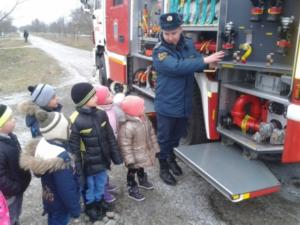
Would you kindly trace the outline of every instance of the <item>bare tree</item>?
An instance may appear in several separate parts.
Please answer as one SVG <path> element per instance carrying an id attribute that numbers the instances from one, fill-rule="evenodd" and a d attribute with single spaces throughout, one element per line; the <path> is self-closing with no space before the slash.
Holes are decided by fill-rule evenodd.
<path id="1" fill-rule="evenodd" d="M 15 4 L 13 5 L 11 9 L 7 12 L 5 12 L 1 15 L 0 16 L 0 22 L 1 22 L 7 18 L 17 7 L 18 6 L 23 3 L 29 0 L 16 0 Z"/>

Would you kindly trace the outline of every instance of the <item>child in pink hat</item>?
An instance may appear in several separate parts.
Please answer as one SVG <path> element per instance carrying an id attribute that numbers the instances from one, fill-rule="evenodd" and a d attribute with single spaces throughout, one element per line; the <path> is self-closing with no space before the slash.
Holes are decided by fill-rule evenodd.
<path id="1" fill-rule="evenodd" d="M 97 105 L 106 112 L 109 120 L 109 122 L 114 132 L 116 139 L 117 137 L 120 120 L 122 120 L 123 115 L 122 111 L 118 105 L 113 103 L 114 96 L 113 95 L 106 86 L 96 86 Z M 109 192 L 115 192 L 118 188 L 118 187 L 109 183 L 109 176 L 107 182 L 105 186 L 104 199 L 106 202 L 110 203 L 116 200 L 115 196 L 114 196 Z"/>
<path id="2" fill-rule="evenodd" d="M 139 187 L 146 189 L 152 189 L 154 188 L 152 183 L 148 181 L 147 175 L 144 171 L 144 167 L 149 167 L 154 165 L 156 152 L 158 152 L 159 148 L 152 124 L 144 112 L 144 100 L 137 96 L 126 96 L 121 103 L 121 107 L 125 113 L 125 122 L 121 125 L 118 136 L 118 140 L 123 157 L 124 162 L 128 170 L 127 176 L 128 194 L 129 197 L 137 201 L 141 201 L 146 198 L 139 192 Z M 138 183 L 134 180 L 137 173 Z"/>

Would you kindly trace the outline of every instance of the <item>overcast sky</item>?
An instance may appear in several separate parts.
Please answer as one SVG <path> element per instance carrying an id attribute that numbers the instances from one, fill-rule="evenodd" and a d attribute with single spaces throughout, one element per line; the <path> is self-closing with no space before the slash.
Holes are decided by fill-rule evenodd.
<path id="1" fill-rule="evenodd" d="M 11 15 L 14 20 L 13 24 L 16 26 L 21 26 L 31 24 L 31 21 L 37 18 L 38 19 L 46 23 L 50 23 L 57 20 L 58 18 L 63 16 L 66 17 L 71 13 L 71 11 L 81 6 L 80 0 L 27 0 L 27 1 L 18 6 L 15 10 Z M 17 0 L 0 0 L 0 11 L 9 11 Z"/>

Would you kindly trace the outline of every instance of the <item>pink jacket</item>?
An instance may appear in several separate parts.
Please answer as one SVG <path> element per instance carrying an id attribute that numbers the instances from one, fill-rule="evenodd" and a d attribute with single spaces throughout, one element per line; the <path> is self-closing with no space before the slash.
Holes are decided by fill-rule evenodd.
<path id="1" fill-rule="evenodd" d="M 0 224 L 3 225 L 10 225 L 10 221 L 9 212 L 8 206 L 5 198 L 1 191 L 0 192 Z"/>

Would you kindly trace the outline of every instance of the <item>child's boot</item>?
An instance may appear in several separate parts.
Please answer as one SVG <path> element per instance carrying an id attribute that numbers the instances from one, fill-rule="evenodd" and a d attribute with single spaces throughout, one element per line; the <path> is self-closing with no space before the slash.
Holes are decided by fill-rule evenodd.
<path id="1" fill-rule="evenodd" d="M 108 186 L 105 186 L 105 189 L 103 197 L 105 201 L 105 202 L 110 203 L 114 202 L 116 199 L 112 194 L 108 192 Z"/>
<path id="2" fill-rule="evenodd" d="M 143 172 L 144 173 L 140 174 L 138 172 L 138 177 L 139 187 L 141 187 L 149 190 L 154 189 L 154 187 L 152 183 L 148 181 L 147 174 Z"/>
<path id="3" fill-rule="evenodd" d="M 139 189 L 137 185 L 133 185 L 135 186 L 128 186 L 128 196 L 136 201 L 141 201 L 145 200 L 145 198 L 139 191 Z"/>
<path id="4" fill-rule="evenodd" d="M 86 204 L 85 208 L 85 212 L 86 214 L 89 218 L 91 222 L 94 222 L 98 220 L 99 218 L 99 216 L 98 211 L 96 207 L 96 203 L 94 201 L 93 203 L 87 204 Z"/>

